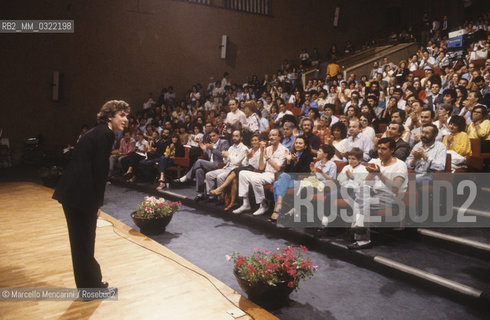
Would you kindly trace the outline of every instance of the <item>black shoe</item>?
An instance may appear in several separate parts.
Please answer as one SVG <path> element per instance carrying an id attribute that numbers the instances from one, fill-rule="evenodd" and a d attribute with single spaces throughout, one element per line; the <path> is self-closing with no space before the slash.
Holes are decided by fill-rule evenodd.
<path id="1" fill-rule="evenodd" d="M 217 199 L 214 197 L 208 197 L 207 200 L 209 202 L 215 202 Z"/>
<path id="2" fill-rule="evenodd" d="M 356 250 L 367 249 L 372 247 L 372 242 L 367 243 L 362 245 L 359 245 L 358 242 L 354 242 L 354 243 L 347 245 L 347 248 L 351 250 Z"/>
<path id="3" fill-rule="evenodd" d="M 205 199 L 204 195 L 198 195 L 192 200 L 196 201 L 200 201 Z"/>

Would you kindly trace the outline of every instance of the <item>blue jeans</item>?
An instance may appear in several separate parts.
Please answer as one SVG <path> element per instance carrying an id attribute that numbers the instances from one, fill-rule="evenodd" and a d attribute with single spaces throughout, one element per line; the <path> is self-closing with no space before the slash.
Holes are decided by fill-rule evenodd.
<path id="1" fill-rule="evenodd" d="M 174 162 L 174 159 L 172 158 L 162 157 L 158 159 L 158 169 L 160 173 L 165 171 L 168 167 L 172 166 Z"/>
<path id="2" fill-rule="evenodd" d="M 276 203 L 277 201 L 277 197 L 280 196 L 285 197 L 286 193 L 289 188 L 294 188 L 297 183 L 298 185 L 298 182 L 292 179 L 290 175 L 286 173 L 282 173 L 278 178 L 278 180 L 274 182 L 273 187 L 274 199 Z"/>

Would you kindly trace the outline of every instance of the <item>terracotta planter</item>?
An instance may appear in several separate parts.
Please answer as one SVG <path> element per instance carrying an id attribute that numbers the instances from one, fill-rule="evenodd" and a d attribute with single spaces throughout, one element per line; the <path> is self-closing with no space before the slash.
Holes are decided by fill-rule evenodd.
<path id="1" fill-rule="evenodd" d="M 238 283 L 242 289 L 247 295 L 249 299 L 257 301 L 262 301 L 266 302 L 274 300 L 275 301 L 281 301 L 286 300 L 295 288 L 296 287 L 289 287 L 288 285 L 289 281 L 282 281 L 276 284 L 276 286 L 272 286 L 266 283 L 260 283 L 254 284 L 242 278 L 234 270 L 234 274 Z"/>
<path id="2" fill-rule="evenodd" d="M 136 216 L 136 212 L 132 212 L 131 216 L 135 224 L 140 228 L 140 232 L 147 235 L 153 235 L 160 234 L 164 232 L 166 227 L 170 222 L 173 216 L 173 214 L 165 217 L 150 219 L 143 218 Z"/>

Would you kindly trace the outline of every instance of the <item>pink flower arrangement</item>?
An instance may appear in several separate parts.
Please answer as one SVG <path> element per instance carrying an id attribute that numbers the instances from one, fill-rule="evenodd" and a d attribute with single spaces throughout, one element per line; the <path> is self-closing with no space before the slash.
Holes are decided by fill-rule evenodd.
<path id="1" fill-rule="evenodd" d="M 296 288 L 301 280 L 312 277 L 317 268 L 309 257 L 303 257 L 303 253 L 307 252 L 307 248 L 301 245 L 299 251 L 290 246 L 286 248 L 278 248 L 275 253 L 268 250 L 262 250 L 256 247 L 253 254 L 248 256 L 243 256 L 235 252 L 228 258 L 234 262 L 234 272 L 243 279 L 248 281 L 253 284 L 258 283 L 266 283 L 273 286 L 280 282 L 288 281 L 288 286 Z"/>
<path id="2" fill-rule="evenodd" d="M 181 205 L 181 202 L 175 202 L 167 200 L 162 198 L 148 197 L 148 196 L 144 198 L 144 200 L 138 207 L 136 214 L 137 216 L 148 219 L 159 218 L 171 215 L 180 209 Z"/>

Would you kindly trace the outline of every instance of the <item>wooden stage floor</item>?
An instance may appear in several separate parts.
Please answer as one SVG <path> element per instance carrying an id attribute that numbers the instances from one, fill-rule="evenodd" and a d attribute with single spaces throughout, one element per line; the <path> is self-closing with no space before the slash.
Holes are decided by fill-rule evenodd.
<path id="1" fill-rule="evenodd" d="M 235 319 L 228 312 L 243 310 L 252 315 L 254 319 L 278 319 L 271 314 L 253 303 L 218 280 L 166 248 L 103 212 L 98 224 L 95 253 L 97 259 L 101 266 L 104 280 L 109 282 L 110 286 L 118 288 L 118 301 L 97 300 L 88 302 L 76 301 L 0 301 L 0 319 L 183 319 Z M 72 270 L 70 250 L 66 224 L 61 205 L 51 197 L 53 190 L 34 183 L 0 183 L 0 288 L 75 288 Z M 248 315 L 243 315 L 237 319 L 253 319 Z M 179 263 L 205 276 L 205 277 L 183 267 Z M 206 278 L 210 280 L 222 293 L 218 291 Z"/>

